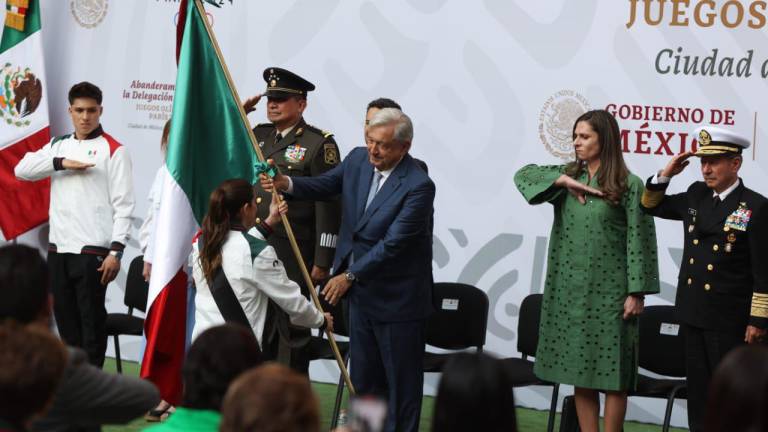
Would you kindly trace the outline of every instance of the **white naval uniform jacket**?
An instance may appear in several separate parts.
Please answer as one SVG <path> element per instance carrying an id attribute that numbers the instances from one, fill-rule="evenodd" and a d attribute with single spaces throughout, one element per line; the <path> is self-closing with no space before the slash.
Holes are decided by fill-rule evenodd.
<path id="1" fill-rule="evenodd" d="M 316 309 L 312 303 L 301 294 L 299 286 L 288 278 L 282 263 L 278 258 L 273 247 L 268 245 L 264 237 L 255 227 L 246 232 L 231 230 L 222 248 L 222 269 L 249 322 L 260 345 L 266 317 L 268 300 L 272 299 L 277 305 L 287 313 L 292 324 L 304 327 L 319 328 L 324 322 L 324 315 Z M 200 262 L 199 239 L 193 243 L 192 259 L 193 275 L 197 290 L 195 298 L 195 321 L 192 336 L 193 341 L 205 330 L 225 322 L 214 300 Z"/>
<path id="2" fill-rule="evenodd" d="M 50 230 L 49 239 L 51 249 L 61 253 L 82 253 L 84 248 L 92 247 L 122 250 L 130 237 L 134 199 L 131 161 L 127 149 L 99 127 L 83 140 L 78 140 L 74 134 L 54 138 L 39 150 L 27 153 L 15 167 L 15 176 L 22 180 L 35 181 L 51 177 L 49 217 Z M 96 165 L 84 170 L 67 170 L 60 167 L 63 158 Z"/>

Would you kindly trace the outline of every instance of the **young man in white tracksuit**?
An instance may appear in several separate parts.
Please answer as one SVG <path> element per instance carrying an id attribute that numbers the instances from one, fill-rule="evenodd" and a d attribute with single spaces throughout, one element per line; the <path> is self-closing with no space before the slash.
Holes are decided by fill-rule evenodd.
<path id="1" fill-rule="evenodd" d="M 18 179 L 35 181 L 50 177 L 51 183 L 49 218 L 50 229 L 48 257 L 56 323 L 62 339 L 70 345 L 81 347 L 86 351 L 92 364 L 102 367 L 107 343 L 105 297 L 107 284 L 118 275 L 123 250 L 130 236 L 132 214 L 134 203 L 131 163 L 127 149 L 104 131 L 100 124 L 102 93 L 98 87 L 88 82 L 81 82 L 70 89 L 68 97 L 70 105 L 69 110 L 75 130 L 73 134 L 56 137 L 38 151 L 27 153 L 14 169 Z"/>

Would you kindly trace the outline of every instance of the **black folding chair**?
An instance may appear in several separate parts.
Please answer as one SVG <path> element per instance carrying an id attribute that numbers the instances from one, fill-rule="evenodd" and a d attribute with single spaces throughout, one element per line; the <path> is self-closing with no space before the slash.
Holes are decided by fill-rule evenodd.
<path id="1" fill-rule="evenodd" d="M 144 319 L 133 315 L 134 308 L 146 313 L 146 306 L 148 295 L 149 284 L 145 282 L 142 275 L 143 265 L 143 256 L 138 256 L 131 261 L 128 272 L 126 283 L 124 298 L 124 303 L 128 308 L 128 313 L 108 313 L 106 319 L 106 332 L 108 336 L 113 336 L 115 351 L 117 372 L 122 374 L 122 369 L 120 349 L 119 335 L 124 335 L 141 336 L 143 332 Z"/>
<path id="2" fill-rule="evenodd" d="M 513 387 L 540 386 L 549 386 L 553 387 L 548 420 L 547 431 L 552 432 L 554 428 L 554 424 L 559 388 L 559 383 L 554 383 L 541 380 L 533 373 L 534 362 L 528 358 L 535 356 L 537 346 L 543 294 L 532 294 L 525 297 L 521 305 L 518 320 L 518 330 L 517 349 L 522 354 L 521 358 L 508 358 L 501 360 L 505 365 L 513 383 Z"/>
<path id="3" fill-rule="evenodd" d="M 676 398 L 687 399 L 685 360 L 685 338 L 679 322 L 675 316 L 675 306 L 647 306 L 639 318 L 639 367 L 659 375 L 665 376 L 665 378 L 653 378 L 640 372 L 636 391 L 629 392 L 629 396 L 659 398 L 667 400 L 664 420 L 662 430 L 665 432 L 669 431 L 672 409 Z"/>
<path id="4" fill-rule="evenodd" d="M 426 345 L 446 350 L 459 351 L 474 347 L 477 352 L 482 352 L 486 339 L 486 333 L 488 317 L 489 301 L 486 293 L 480 289 L 468 284 L 443 282 L 433 284 L 433 298 L 434 312 L 427 320 L 425 331 L 425 339 Z M 424 360 L 424 372 L 441 372 L 448 359 L 452 353 L 438 353 L 425 351 Z"/>

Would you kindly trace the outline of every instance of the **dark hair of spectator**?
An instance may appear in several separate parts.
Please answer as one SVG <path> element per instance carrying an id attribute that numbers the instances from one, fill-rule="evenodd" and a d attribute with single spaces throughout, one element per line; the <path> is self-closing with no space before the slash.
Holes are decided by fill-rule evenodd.
<path id="1" fill-rule="evenodd" d="M 385 108 L 395 108 L 399 110 L 402 110 L 401 106 L 393 100 L 388 98 L 377 98 L 369 103 L 366 111 L 372 108 L 382 109 Z"/>
<path id="2" fill-rule="evenodd" d="M 24 326 L 13 321 L 5 321 L 0 327 L 0 419 L 9 423 L 19 430 L 27 430 L 26 426 L 33 417 L 44 413 L 63 375 L 67 357 L 67 353 L 63 343 L 46 328 L 34 325 Z"/>
<path id="3" fill-rule="evenodd" d="M 2 298 L 0 302 L 0 321 L 10 318 L 22 323 L 29 323 L 37 320 L 43 315 L 47 315 L 49 289 L 48 266 L 37 249 L 21 244 L 5 245 L 0 248 L 0 294 Z"/>
<path id="4" fill-rule="evenodd" d="M 320 428 L 319 406 L 308 379 L 304 376 L 284 366 L 276 364 L 268 364 L 247 372 L 237 379 L 231 386 L 226 396 L 222 410 L 221 432 L 257 431 L 264 432 L 318 432 Z"/>
<path id="5" fill-rule="evenodd" d="M 574 122 L 572 136 L 575 141 L 577 125 L 582 122 L 589 124 L 593 131 L 597 134 L 600 147 L 600 168 L 597 174 L 598 185 L 605 194 L 605 198 L 611 205 L 618 205 L 627 189 L 627 180 L 629 172 L 624 160 L 619 126 L 614 116 L 605 110 L 592 110 L 583 114 Z M 578 179 L 586 167 L 586 161 L 577 160 L 566 165 L 566 175 Z"/>
<path id="6" fill-rule="evenodd" d="M 68 100 L 70 105 L 74 104 L 75 99 L 82 98 L 87 98 L 94 99 L 98 105 L 102 105 L 102 91 L 95 85 L 87 81 L 83 81 L 72 86 L 68 94 Z"/>
<path id="7" fill-rule="evenodd" d="M 248 369 L 258 366 L 262 361 L 262 355 L 258 343 L 251 330 L 237 324 L 230 323 L 210 328 L 199 335 L 189 349 L 182 371 L 184 388 L 181 406 L 194 409 L 220 411 L 223 399 L 230 384 L 235 378 Z"/>
<path id="8" fill-rule="evenodd" d="M 706 415 L 705 428 L 706 432 L 756 432 L 768 430 L 768 347 L 764 345 L 755 344 L 741 346 L 733 350 L 721 361 L 714 374 L 710 385 Z"/>
<path id="9" fill-rule="evenodd" d="M 486 432 L 513 432 L 517 430 L 513 393 L 511 382 L 501 362 L 485 354 L 479 353 L 460 353 L 453 356 L 446 364 L 439 385 L 433 416 L 432 432 L 444 432 L 476 430 Z"/>
<path id="10" fill-rule="evenodd" d="M 240 223 L 239 217 L 241 208 L 253 200 L 254 194 L 252 185 L 244 179 L 229 179 L 221 183 L 210 195 L 208 211 L 204 218 L 202 225 L 202 236 L 204 240 L 200 253 L 200 261 L 203 272 L 207 280 L 212 283 L 216 270 L 221 266 L 221 251 L 233 224 Z"/>

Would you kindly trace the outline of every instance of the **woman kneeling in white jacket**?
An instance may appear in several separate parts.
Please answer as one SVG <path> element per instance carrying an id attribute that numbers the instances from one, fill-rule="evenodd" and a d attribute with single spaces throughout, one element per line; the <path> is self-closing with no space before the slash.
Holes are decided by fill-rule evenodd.
<path id="1" fill-rule="evenodd" d="M 332 319 L 329 313 L 323 314 L 301 294 L 299 286 L 289 279 L 272 246 L 267 243 L 265 237 L 280 220 L 280 214 L 288 211 L 285 202 L 278 203 L 275 197 L 270 205 L 269 218 L 256 225 L 257 206 L 252 185 L 243 179 L 231 179 L 225 181 L 214 190 L 210 197 L 209 208 L 202 225 L 202 233 L 194 242 L 192 255 L 193 275 L 197 287 L 195 321 L 192 339 L 208 328 L 227 322 L 237 322 L 251 328 L 261 347 L 269 298 L 288 314 L 292 324 L 310 328 L 318 328 L 326 325 L 332 329 Z"/>

